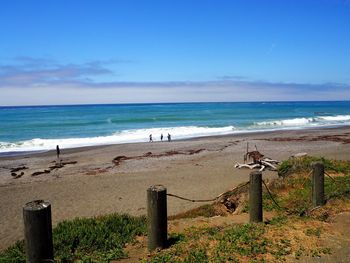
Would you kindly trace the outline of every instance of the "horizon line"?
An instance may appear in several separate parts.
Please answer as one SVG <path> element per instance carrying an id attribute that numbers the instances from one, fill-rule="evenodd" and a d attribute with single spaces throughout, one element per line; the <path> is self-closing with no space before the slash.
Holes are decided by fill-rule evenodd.
<path id="1" fill-rule="evenodd" d="M 64 107 L 87 106 L 102 106 L 125 105 L 146 105 L 169 104 L 205 104 L 228 103 L 289 103 L 298 103 L 305 102 L 303 103 L 322 102 L 350 102 L 350 100 L 273 100 L 269 101 L 204 101 L 182 102 L 141 102 L 119 103 L 84 103 L 78 104 L 80 103 L 74 104 L 43 104 L 29 105 L 31 104 L 25 105 L 0 105 L 0 108 L 9 108 L 14 107 L 18 108 L 23 107 Z"/>

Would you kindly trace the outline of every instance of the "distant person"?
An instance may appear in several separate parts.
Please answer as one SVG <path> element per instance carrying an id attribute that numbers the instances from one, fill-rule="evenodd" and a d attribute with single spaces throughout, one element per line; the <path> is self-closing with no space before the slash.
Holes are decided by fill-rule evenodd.
<path id="1" fill-rule="evenodd" d="M 59 159 L 60 154 L 60 150 L 59 145 L 56 145 L 56 149 L 57 159 Z"/>
<path id="2" fill-rule="evenodd" d="M 163 141 L 163 135 L 162 133 L 160 137 L 161 141 Z"/>
<path id="3" fill-rule="evenodd" d="M 168 133 L 167 138 L 169 143 L 171 140 L 171 135 Z"/>
<path id="4" fill-rule="evenodd" d="M 152 134 L 150 134 L 149 137 L 149 142 L 153 142 Z"/>

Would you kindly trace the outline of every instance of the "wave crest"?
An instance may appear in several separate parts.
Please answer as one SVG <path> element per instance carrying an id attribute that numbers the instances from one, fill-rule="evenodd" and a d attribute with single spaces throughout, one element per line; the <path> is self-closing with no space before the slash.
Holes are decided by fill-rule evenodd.
<path id="1" fill-rule="evenodd" d="M 347 124 L 350 120 L 350 115 L 338 115 L 334 116 L 325 116 L 309 117 L 297 118 L 280 120 L 276 120 L 257 122 L 253 124 L 256 126 L 264 126 L 266 127 L 277 126 L 292 127 L 290 126 L 299 127 L 303 127 L 311 125 L 314 126 L 322 126 L 326 125 L 343 124 Z"/>
<path id="2" fill-rule="evenodd" d="M 338 115 L 336 116 L 323 116 L 317 117 L 321 120 L 330 121 L 350 121 L 350 115 Z"/>
<path id="3" fill-rule="evenodd" d="M 295 119 L 277 120 L 260 122 L 254 123 L 258 126 L 298 126 L 307 124 L 315 121 L 315 119 L 313 118 L 293 118 Z"/>
<path id="4" fill-rule="evenodd" d="M 150 134 L 153 134 L 153 141 L 160 141 L 160 135 L 163 134 L 165 138 L 167 134 L 170 133 L 173 139 L 182 139 L 206 136 L 221 135 L 233 133 L 235 129 L 233 126 L 219 127 L 206 127 L 189 126 L 185 127 L 174 127 L 156 128 L 144 129 L 126 130 L 106 136 L 79 138 L 51 139 L 45 139 L 37 138 L 30 140 L 13 143 L 9 142 L 0 142 L 0 152 L 11 152 L 34 151 L 50 150 L 55 149 L 56 145 L 60 145 L 60 148 L 74 148 L 79 147 L 126 143 L 147 142 Z"/>

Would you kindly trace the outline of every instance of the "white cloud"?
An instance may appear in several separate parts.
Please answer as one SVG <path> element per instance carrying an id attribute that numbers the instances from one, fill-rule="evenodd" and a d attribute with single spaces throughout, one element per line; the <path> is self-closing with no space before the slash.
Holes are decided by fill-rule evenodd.
<path id="1" fill-rule="evenodd" d="M 114 74 L 105 66 L 112 63 L 118 63 L 123 61 L 97 61 L 80 64 L 63 64 L 47 59 L 38 59 L 27 57 L 18 57 L 12 65 L 0 65 L 0 105 L 31 105 L 76 104 L 121 103 L 182 102 L 191 102 L 270 101 L 341 100 L 350 100 L 350 86 L 346 84 L 328 83 L 321 84 L 287 83 L 275 83 L 263 81 L 256 81 L 240 76 L 224 76 L 212 81 L 179 81 L 157 82 L 122 82 L 118 81 L 106 82 L 90 80 L 96 76 L 103 74 Z"/>
<path id="2" fill-rule="evenodd" d="M 295 87 L 291 84 L 271 84 L 223 82 L 197 82 L 195 83 L 178 83 L 171 87 L 168 82 L 161 86 L 161 83 L 145 85 L 145 83 L 138 85 L 135 82 L 134 85 L 118 83 L 120 85 L 104 87 L 90 87 L 73 84 L 42 86 L 26 88 L 14 87 L 5 87 L 0 89 L 0 105 L 37 105 L 80 104 L 117 103 L 142 103 L 165 102 L 214 102 L 221 101 L 225 102 L 236 101 L 288 101 L 327 100 L 350 100 L 350 87 L 339 87 L 333 90 L 320 87 L 316 88 L 313 86 L 307 90 L 307 86 L 299 87 Z"/>

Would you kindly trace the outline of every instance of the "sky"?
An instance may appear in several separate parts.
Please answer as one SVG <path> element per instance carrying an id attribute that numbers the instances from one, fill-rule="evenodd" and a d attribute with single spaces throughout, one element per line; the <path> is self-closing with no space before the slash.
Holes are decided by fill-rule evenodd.
<path id="1" fill-rule="evenodd" d="M 94 0 L 1 0 L 0 8 L 0 106 L 26 105 L 177 102 L 260 101 L 350 100 L 350 0 L 210 0 L 106 0 L 102 1 Z"/>

